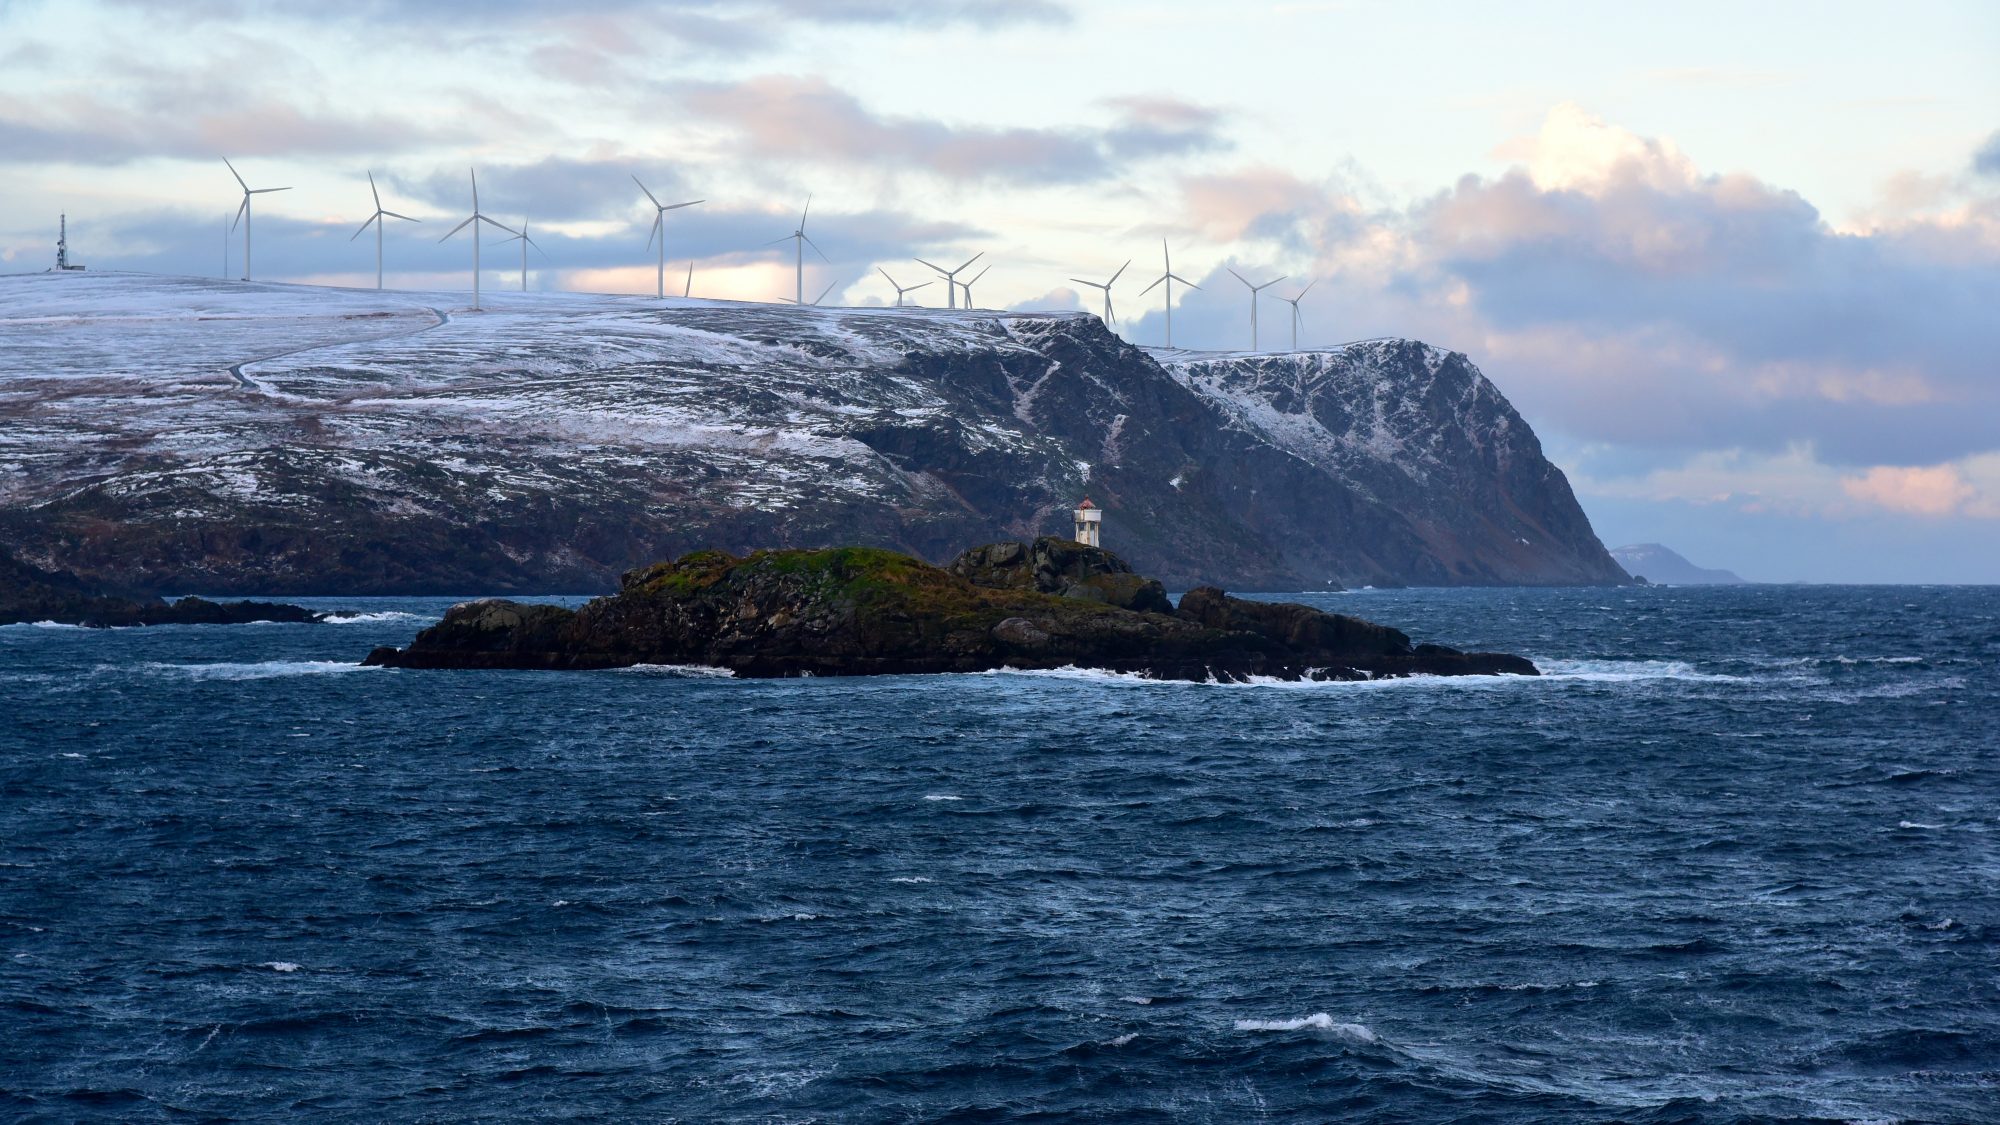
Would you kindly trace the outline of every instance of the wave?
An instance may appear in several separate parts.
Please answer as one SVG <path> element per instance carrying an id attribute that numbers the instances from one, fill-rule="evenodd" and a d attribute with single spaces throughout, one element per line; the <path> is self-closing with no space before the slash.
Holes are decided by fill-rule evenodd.
<path id="1" fill-rule="evenodd" d="M 1754 677 L 1750 677 L 1703 672 L 1690 662 L 1671 660 L 1572 660 L 1535 658 L 1535 662 L 1542 672 L 1542 680 L 1622 683 L 1655 680 L 1731 683 L 1756 682 Z"/>
<path id="2" fill-rule="evenodd" d="M 706 665 L 686 664 L 636 664 L 615 670 L 622 672 L 657 675 L 669 678 L 707 679 L 734 678 L 736 674 L 730 669 Z"/>
<path id="3" fill-rule="evenodd" d="M 0 629 L 34 629 L 57 630 L 85 630 L 85 626 L 58 622 L 51 620 L 43 620 L 34 622 L 20 622 L 4 625 L 0 625 Z"/>
<path id="4" fill-rule="evenodd" d="M 1363 1043 L 1373 1044 L 1379 1041 L 1375 1033 L 1365 1024 L 1335 1021 L 1329 1014 L 1323 1012 L 1300 1018 L 1284 1020 L 1237 1020 L 1233 1026 L 1238 1031 L 1275 1032 L 1292 1032 L 1304 1030 L 1322 1032 Z"/>
<path id="5" fill-rule="evenodd" d="M 295 661 L 273 660 L 253 663 L 238 663 L 178 664 L 149 662 L 141 667 L 198 680 L 249 680 L 304 675 L 337 674 L 370 670 L 357 663 L 341 661 Z"/>
<path id="6" fill-rule="evenodd" d="M 355 612 L 335 611 L 323 619 L 323 623 L 337 625 L 368 624 L 401 621 L 423 621 L 434 622 L 442 619 L 436 615 L 420 614 L 403 611 L 387 610 L 371 612 Z"/>

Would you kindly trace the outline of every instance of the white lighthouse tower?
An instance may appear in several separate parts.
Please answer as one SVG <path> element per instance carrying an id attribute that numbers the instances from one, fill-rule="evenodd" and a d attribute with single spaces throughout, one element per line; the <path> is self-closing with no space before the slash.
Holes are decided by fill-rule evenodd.
<path id="1" fill-rule="evenodd" d="M 1086 496 L 1074 512 L 1075 541 L 1093 547 L 1100 547 L 1100 536 L 1103 512 Z"/>

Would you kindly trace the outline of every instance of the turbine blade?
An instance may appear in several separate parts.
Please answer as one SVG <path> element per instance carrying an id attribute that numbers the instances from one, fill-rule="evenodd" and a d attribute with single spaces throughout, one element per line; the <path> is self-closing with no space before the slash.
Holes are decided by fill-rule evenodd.
<path id="1" fill-rule="evenodd" d="M 474 222 L 474 218 L 468 218 L 455 227 L 438 241 L 442 242 L 447 240 L 466 227 Z"/>
<path id="2" fill-rule="evenodd" d="M 1292 300 L 1295 302 L 1299 300 L 1315 286 L 1318 280 L 1313 278 L 1300 293 Z"/>
<path id="3" fill-rule="evenodd" d="M 806 225 L 806 222 L 813 196 L 809 193 L 808 199 L 802 212 L 801 220 L 799 226 L 799 231 L 802 233 Z"/>
<path id="4" fill-rule="evenodd" d="M 969 259 L 954 271 L 950 271 L 954 274 L 961 272 L 983 256 L 983 251 Z"/>
<path id="5" fill-rule="evenodd" d="M 1176 275 L 1169 275 L 1175 280 L 1190 288 L 1199 289 L 1202 288 L 1196 284 Z"/>
<path id="6" fill-rule="evenodd" d="M 656 212 L 655 220 L 650 230 L 646 247 L 649 251 L 652 247 L 655 236 L 659 233 L 662 223 L 662 219 L 660 214 Z"/>
<path id="7" fill-rule="evenodd" d="M 831 259 L 807 236 L 801 231 L 799 236 L 807 245 L 811 246 L 822 259 L 830 263 Z"/>
<path id="8" fill-rule="evenodd" d="M 473 211 L 476 216 L 479 210 L 478 201 L 476 173 L 476 169 L 469 168 L 474 206 Z"/>
<path id="9" fill-rule="evenodd" d="M 1141 291 L 1140 296 L 1144 296 L 1148 292 L 1157 287 L 1168 279 L 1168 275 L 1164 275 Z"/>
<path id="10" fill-rule="evenodd" d="M 1070 281 L 1090 287 L 1100 288 L 1101 289 L 1108 288 L 1107 284 L 1098 283 L 1076 278 L 1069 278 Z"/>
<path id="11" fill-rule="evenodd" d="M 1225 267 L 1226 271 L 1242 283 L 1254 290 L 1256 288 L 1232 268 Z"/>
<path id="12" fill-rule="evenodd" d="M 372 178 L 372 169 L 367 173 L 371 189 L 371 194 L 374 198 L 377 212 L 380 213 L 382 210 L 379 197 L 379 192 Z"/>
<path id="13" fill-rule="evenodd" d="M 486 222 L 500 230 L 513 234 L 519 235 L 520 233 L 512 228 L 483 215 L 476 216 L 478 221 Z"/>
<path id="14" fill-rule="evenodd" d="M 921 258 L 912 259 L 930 268 L 942 275 L 946 275 L 946 272 L 939 267 Z"/>
<path id="15" fill-rule="evenodd" d="M 245 197 L 240 205 L 235 220 L 233 220 L 230 229 L 233 231 L 238 224 L 249 207 L 249 201 L 247 193 Z"/>
<path id="16" fill-rule="evenodd" d="M 640 187 L 642 191 L 657 209 L 660 205 L 657 200 L 646 186 L 637 179 L 636 175 L 632 176 L 635 183 Z"/>
<path id="17" fill-rule="evenodd" d="M 935 282 L 923 282 L 904 289 L 903 292 L 913 292 L 918 289 L 926 287 Z"/>
<path id="18" fill-rule="evenodd" d="M 820 305 L 823 301 L 834 289 L 840 283 L 836 282 L 830 283 L 812 303 L 816 306 Z"/>
<path id="19" fill-rule="evenodd" d="M 1118 278 L 1132 262 L 1129 259 L 1112 277 L 1105 285 L 1106 288 L 1115 283 Z"/>
<path id="20" fill-rule="evenodd" d="M 277 187 L 279 188 L 257 189 L 250 189 L 248 194 L 259 194 L 277 192 L 292 189 L 289 187 Z"/>
<path id="21" fill-rule="evenodd" d="M 524 233 L 523 237 L 527 242 L 529 246 L 531 246 L 546 259 L 548 259 L 546 252 L 532 238 L 528 238 Z"/>
<path id="22" fill-rule="evenodd" d="M 225 157 L 225 163 L 244 191 L 248 192 L 247 184 L 240 175 L 234 168 L 232 163 Z"/>
<path id="23" fill-rule="evenodd" d="M 989 263 L 987 266 L 983 267 L 981 271 L 971 279 L 963 284 L 967 286 L 978 282 L 990 270 L 991 266 Z"/>
<path id="24" fill-rule="evenodd" d="M 895 288 L 900 292 L 904 290 L 894 280 L 891 276 L 886 273 L 886 270 L 878 266 L 878 272 L 889 281 L 893 288 Z"/>
<path id="25" fill-rule="evenodd" d="M 684 208 L 706 202 L 705 199 L 674 204 L 664 208 L 664 210 L 671 210 Z"/>
<path id="26" fill-rule="evenodd" d="M 1281 276 L 1266 283 L 1258 288 L 1268 287 L 1286 279 L 1289 275 L 1281 275 Z"/>
<path id="27" fill-rule="evenodd" d="M 797 234 L 784 236 L 771 240 L 763 245 L 772 245 L 799 237 Z"/>
<path id="28" fill-rule="evenodd" d="M 382 211 L 378 213 L 384 215 L 406 221 L 417 222 L 423 221 L 393 212 Z"/>
<path id="29" fill-rule="evenodd" d="M 380 215 L 379 211 L 376 216 L 372 216 L 369 220 L 365 221 L 350 239 L 352 241 L 358 238 L 361 233 L 365 233 L 369 226 L 379 221 Z"/>

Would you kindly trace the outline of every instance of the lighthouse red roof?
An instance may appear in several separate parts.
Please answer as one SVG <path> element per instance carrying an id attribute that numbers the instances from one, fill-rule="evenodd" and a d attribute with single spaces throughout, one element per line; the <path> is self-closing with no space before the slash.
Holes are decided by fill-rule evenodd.
<path id="1" fill-rule="evenodd" d="M 1096 505 L 1086 496 L 1078 506 L 1078 510 L 1091 510 L 1096 508 Z"/>

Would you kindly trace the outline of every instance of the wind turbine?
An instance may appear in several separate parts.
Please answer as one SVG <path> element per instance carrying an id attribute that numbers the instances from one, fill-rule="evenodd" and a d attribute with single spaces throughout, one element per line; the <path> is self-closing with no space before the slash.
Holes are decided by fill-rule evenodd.
<path id="1" fill-rule="evenodd" d="M 990 270 L 991 264 L 981 269 L 980 273 L 974 276 L 971 280 L 960 283 L 965 295 L 965 308 L 973 309 L 972 286 Z"/>
<path id="2" fill-rule="evenodd" d="M 379 291 L 383 288 L 383 217 L 391 217 L 406 221 L 417 222 L 422 221 L 410 217 L 387 211 L 382 207 L 379 196 L 370 171 L 368 177 L 376 208 L 374 213 L 349 240 L 354 241 L 373 224 L 377 231 L 377 258 L 378 274 L 377 287 Z"/>
<path id="3" fill-rule="evenodd" d="M 966 269 L 984 255 L 981 251 L 956 269 L 947 271 L 938 266 L 919 258 L 914 260 L 936 271 L 946 280 L 948 289 L 948 307 L 956 309 L 957 286 L 956 275 Z"/>
<path id="4" fill-rule="evenodd" d="M 476 178 L 476 170 L 472 170 L 471 175 L 473 202 L 473 214 L 440 239 L 440 244 L 468 226 L 472 226 L 473 262 L 473 310 L 480 310 L 480 251 L 479 224 L 483 222 L 511 234 L 520 233 L 484 215 L 479 211 Z"/>
<path id="5" fill-rule="evenodd" d="M 765 245 L 772 245 L 789 239 L 795 241 L 797 253 L 797 277 L 794 303 L 803 306 L 803 248 L 809 244 L 823 260 L 830 261 L 824 253 L 804 232 L 812 198 L 809 194 L 798 228 L 792 234 L 773 240 Z"/>
<path id="6" fill-rule="evenodd" d="M 1097 283 L 1070 277 L 1071 281 L 1090 287 L 1099 288 L 1104 293 L 1104 307 L 1103 320 L 1107 327 L 1115 324 L 1111 295 L 1111 288 L 1118 278 L 1131 263 L 1129 259 L 1106 283 Z"/>
<path id="7" fill-rule="evenodd" d="M 1232 268 L 1225 267 L 1232 275 L 1249 289 L 1251 297 L 1251 321 L 1253 338 L 1251 351 L 1255 353 L 1258 349 L 1258 295 L 1261 290 L 1284 280 L 1285 275 L 1261 285 L 1253 285 Z"/>
<path id="8" fill-rule="evenodd" d="M 245 251 L 243 280 L 251 280 L 251 197 L 255 194 L 271 193 L 291 189 L 287 187 L 259 189 L 250 189 L 228 160 L 224 157 L 226 165 L 237 180 L 243 191 L 243 198 L 237 213 L 237 220 L 241 221 L 244 232 Z M 232 222 L 232 231 L 236 223 Z"/>
<path id="9" fill-rule="evenodd" d="M 1292 310 L 1291 326 L 1292 332 L 1292 341 L 1291 350 L 1295 353 L 1298 349 L 1298 330 L 1302 321 L 1302 316 L 1298 304 L 1316 283 L 1316 279 L 1311 282 L 1295 296 L 1290 298 L 1279 297 L 1278 299 L 1290 305 Z"/>
<path id="10" fill-rule="evenodd" d="M 896 298 L 895 307 L 903 307 L 905 294 L 927 286 L 933 282 L 926 282 L 907 287 L 899 285 L 891 276 L 887 274 L 885 269 L 878 267 L 878 271 L 885 277 L 896 291 Z"/>
<path id="11" fill-rule="evenodd" d="M 1165 282 L 1166 338 L 1166 347 L 1172 348 L 1172 283 L 1178 281 L 1189 288 L 1200 290 L 1199 286 L 1180 277 L 1172 272 L 1170 254 L 1165 240 L 1162 240 L 1164 269 L 1163 275 L 1141 292 L 1141 296 Z"/>
<path id="12" fill-rule="evenodd" d="M 664 253 L 665 249 L 664 228 L 664 216 L 667 211 L 683 208 L 705 202 L 705 199 L 663 206 L 644 184 L 633 177 L 634 181 L 656 209 L 656 216 L 648 242 L 648 248 L 652 246 L 653 239 L 656 235 L 659 241 L 657 276 L 657 297 L 664 299 Z"/>
<path id="13" fill-rule="evenodd" d="M 521 287 L 521 291 L 526 292 L 527 288 L 528 247 L 532 246 L 547 259 L 546 253 L 528 234 L 528 222 L 524 216 L 523 226 L 520 232 L 512 238 L 502 240 L 501 245 L 515 241 L 522 241 Z"/>

